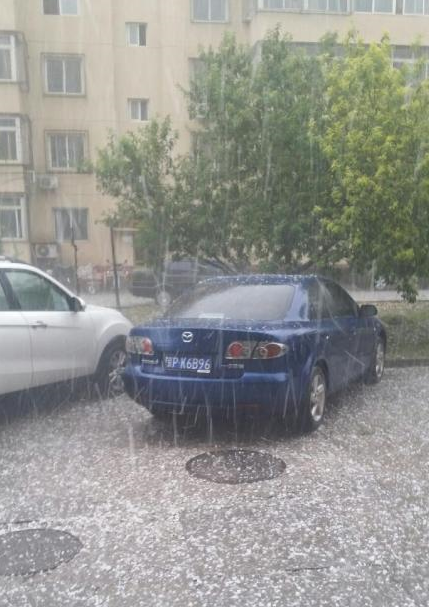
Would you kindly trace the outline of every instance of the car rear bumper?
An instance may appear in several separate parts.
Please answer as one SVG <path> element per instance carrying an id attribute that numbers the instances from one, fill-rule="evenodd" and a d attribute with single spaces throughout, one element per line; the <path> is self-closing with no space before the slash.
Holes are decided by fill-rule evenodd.
<path id="1" fill-rule="evenodd" d="M 229 379 L 221 378 L 202 378 L 167 375 L 152 375 L 142 371 L 139 366 L 128 364 L 122 375 L 126 392 L 132 398 L 149 409 L 170 409 L 174 408 L 181 410 L 205 407 L 222 410 L 234 408 L 251 408 L 256 406 L 269 412 L 285 413 L 290 405 L 296 401 L 295 392 L 292 388 L 288 373 L 282 372 L 266 374 L 245 372 L 240 378 Z"/>

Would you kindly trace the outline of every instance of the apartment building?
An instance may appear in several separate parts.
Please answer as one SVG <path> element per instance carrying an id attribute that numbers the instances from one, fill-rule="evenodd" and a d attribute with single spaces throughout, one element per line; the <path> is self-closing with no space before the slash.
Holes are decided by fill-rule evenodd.
<path id="1" fill-rule="evenodd" d="M 169 115 L 180 134 L 180 153 L 188 150 L 194 125 L 188 119 L 185 100 L 180 88 L 187 86 L 200 46 L 217 46 L 226 30 L 235 32 L 240 41 L 255 46 L 278 22 L 299 43 L 312 47 L 326 31 L 337 31 L 342 36 L 354 26 L 366 41 L 379 40 L 384 32 L 389 32 L 395 48 L 392 60 L 396 64 L 413 60 L 412 45 L 418 38 L 423 46 L 429 48 L 429 3 L 424 0 L 0 0 L 0 252 L 45 265 L 49 263 L 71 264 L 74 256 L 73 242 L 77 246 L 78 264 L 104 264 L 112 258 L 109 230 L 101 221 L 115 201 L 97 191 L 95 176 L 88 169 L 88 161 L 95 160 L 98 149 L 105 145 L 109 132 L 124 133 L 142 126 L 152 117 Z M 114 232 L 118 262 L 134 263 L 133 231 L 125 227 Z"/>

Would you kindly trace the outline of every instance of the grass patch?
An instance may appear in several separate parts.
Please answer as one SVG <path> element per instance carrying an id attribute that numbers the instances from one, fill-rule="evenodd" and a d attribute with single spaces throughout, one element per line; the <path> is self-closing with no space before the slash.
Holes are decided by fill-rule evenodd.
<path id="1" fill-rule="evenodd" d="M 385 325 L 388 338 L 388 346 L 387 357 L 390 360 L 403 359 L 418 359 L 425 358 L 429 359 L 429 302 L 420 302 L 413 304 L 398 302 L 385 303 L 378 303 L 379 317 Z"/>
<path id="2" fill-rule="evenodd" d="M 377 302 L 378 315 L 386 327 L 388 341 L 387 360 L 416 359 L 429 358 L 429 301 L 410 304 L 399 302 Z M 123 313 L 134 325 L 143 323 L 159 313 L 159 307 L 154 303 L 145 304 L 124 309 Z"/>

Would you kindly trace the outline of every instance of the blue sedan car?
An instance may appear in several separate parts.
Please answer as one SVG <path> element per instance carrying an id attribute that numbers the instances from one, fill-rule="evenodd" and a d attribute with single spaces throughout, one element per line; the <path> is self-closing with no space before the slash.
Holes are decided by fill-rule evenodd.
<path id="1" fill-rule="evenodd" d="M 321 424 L 325 411 L 327 397 L 360 377 L 369 383 L 379 382 L 383 374 L 386 346 L 386 334 L 383 324 L 376 318 L 377 310 L 373 305 L 359 305 L 335 282 L 317 276 L 248 275 L 222 277 L 206 280 L 177 299 L 163 317 L 132 329 L 127 341 L 128 360 L 123 376 L 126 391 L 135 400 L 159 416 L 172 411 L 184 413 L 201 408 L 234 417 L 239 410 L 252 410 L 256 407 L 271 415 L 279 415 L 301 431 L 312 431 Z"/>

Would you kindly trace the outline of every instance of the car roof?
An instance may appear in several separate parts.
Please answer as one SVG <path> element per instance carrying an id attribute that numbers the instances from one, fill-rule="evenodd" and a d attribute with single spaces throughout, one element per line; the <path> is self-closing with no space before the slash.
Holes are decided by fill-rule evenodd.
<path id="1" fill-rule="evenodd" d="M 231 275 L 209 278 L 203 281 L 205 283 L 218 284 L 243 285 L 287 285 L 307 287 L 310 284 L 317 280 L 325 280 L 323 277 L 315 275 L 303 275 L 281 274 L 243 274 L 239 275 Z"/>
<path id="2" fill-rule="evenodd" d="M 13 261 L 5 259 L 0 258 L 0 268 L 14 268 L 25 269 L 32 268 L 39 269 L 34 266 L 23 261 Z"/>

